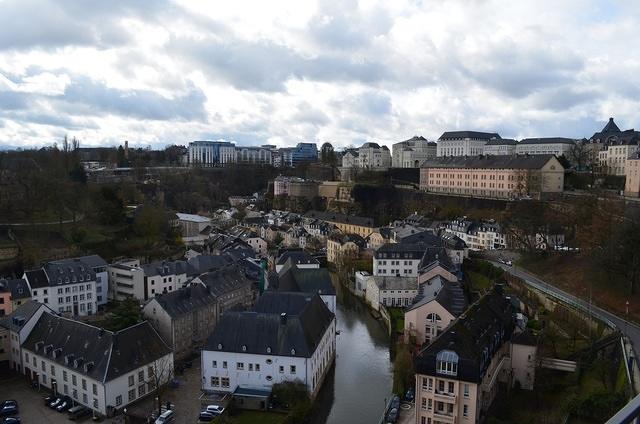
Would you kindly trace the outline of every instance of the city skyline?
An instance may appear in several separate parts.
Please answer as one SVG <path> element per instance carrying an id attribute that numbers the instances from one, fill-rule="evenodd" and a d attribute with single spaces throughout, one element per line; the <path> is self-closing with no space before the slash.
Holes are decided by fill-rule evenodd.
<path id="1" fill-rule="evenodd" d="M 7 147 L 38 147 L 58 142 L 64 134 L 79 138 L 83 146 L 115 146 L 128 139 L 132 147 L 150 145 L 153 149 L 200 139 L 233 141 L 240 145 L 294 145 L 298 142 L 330 142 L 338 148 L 373 141 L 387 146 L 420 134 L 433 141 L 444 131 L 457 130 L 495 131 L 508 138 L 556 136 L 589 137 L 613 115 L 622 128 L 640 127 L 637 96 L 639 63 L 629 55 L 639 31 L 636 24 L 640 9 L 634 2 L 528 2 L 515 5 L 505 2 L 395 2 L 391 5 L 373 2 L 281 2 L 267 6 L 244 3 L 206 6 L 183 1 L 129 3 L 120 0 L 107 7 L 87 7 L 68 2 L 6 0 L 0 5 L 0 145 Z"/>

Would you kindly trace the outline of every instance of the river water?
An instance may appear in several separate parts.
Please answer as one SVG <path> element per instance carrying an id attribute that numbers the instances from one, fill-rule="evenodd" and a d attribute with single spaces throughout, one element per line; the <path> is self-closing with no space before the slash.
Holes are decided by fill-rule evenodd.
<path id="1" fill-rule="evenodd" d="M 386 329 L 382 324 L 373 318 L 364 304 L 347 290 L 337 286 L 337 309 L 336 313 L 337 327 L 340 333 L 337 337 L 336 358 L 335 367 L 329 373 L 317 398 L 317 412 L 312 420 L 312 424 L 377 424 L 381 417 L 392 389 L 392 369 L 390 361 L 389 342 Z"/>

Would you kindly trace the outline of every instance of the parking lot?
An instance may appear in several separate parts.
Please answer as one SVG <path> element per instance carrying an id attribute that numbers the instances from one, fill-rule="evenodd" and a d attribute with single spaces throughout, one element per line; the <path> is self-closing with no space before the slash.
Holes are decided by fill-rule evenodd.
<path id="1" fill-rule="evenodd" d="M 24 376 L 15 373 L 3 372 L 0 376 L 0 400 L 13 399 L 19 403 L 19 413 L 22 423 L 29 424 L 33 423 L 40 424 L 71 424 L 67 414 L 58 412 L 45 406 L 43 400 L 50 392 L 44 388 L 40 390 L 31 387 Z M 193 368 L 186 369 L 184 374 L 179 374 L 175 377 L 179 382 L 179 387 L 175 389 L 166 389 L 162 399 L 163 403 L 169 401 L 175 405 L 175 424 L 192 424 L 196 422 L 200 408 L 200 368 L 199 357 L 193 361 Z M 127 412 L 139 417 L 145 417 L 158 407 L 155 397 L 150 396 L 129 407 Z M 122 424 L 125 419 L 121 416 L 101 421 L 105 423 Z M 91 416 L 79 420 L 84 423 L 92 423 Z"/>

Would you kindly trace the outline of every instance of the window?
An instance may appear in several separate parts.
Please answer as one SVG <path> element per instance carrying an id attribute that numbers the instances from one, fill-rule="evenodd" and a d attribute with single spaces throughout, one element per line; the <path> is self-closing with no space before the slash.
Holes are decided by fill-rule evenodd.
<path id="1" fill-rule="evenodd" d="M 469 386 L 468 384 L 464 384 L 463 389 L 463 393 L 464 397 L 469 397 Z"/>
<path id="2" fill-rule="evenodd" d="M 55 375 L 55 369 L 54 365 L 51 365 L 50 368 L 50 372 L 54 377 Z"/>
<path id="3" fill-rule="evenodd" d="M 213 368 L 217 368 L 217 361 L 213 360 L 215 361 L 212 361 L 212 366 Z"/>
<path id="4" fill-rule="evenodd" d="M 128 393 L 128 399 L 129 401 L 133 401 L 135 398 L 135 389 L 130 389 Z"/>
<path id="5" fill-rule="evenodd" d="M 77 389 L 73 389 L 72 392 L 72 397 L 75 399 L 79 398 L 78 397 Z"/>
<path id="6" fill-rule="evenodd" d="M 72 373 L 72 383 L 75 387 L 77 384 L 77 379 L 76 375 L 73 375 Z"/>
<path id="7" fill-rule="evenodd" d="M 295 365 L 291 365 L 290 368 L 290 374 L 296 374 L 296 367 Z"/>
<path id="8" fill-rule="evenodd" d="M 144 380 L 144 370 L 140 370 L 138 374 L 138 378 L 139 382 L 143 382 Z"/>
<path id="9" fill-rule="evenodd" d="M 237 370 L 244 370 L 244 363 L 238 362 L 237 365 Z"/>
<path id="10" fill-rule="evenodd" d="M 211 386 L 215 387 L 219 387 L 220 383 L 220 378 L 218 377 L 211 377 Z"/>
<path id="11" fill-rule="evenodd" d="M 279 373 L 284 373 L 284 366 L 279 366 Z"/>
<path id="12" fill-rule="evenodd" d="M 42 377 L 42 382 L 43 384 L 47 384 L 47 376 L 43 374 Z"/>
<path id="13" fill-rule="evenodd" d="M 255 364 L 255 371 L 259 372 L 260 370 L 260 364 Z"/>
<path id="14" fill-rule="evenodd" d="M 430 410 L 432 410 L 432 399 L 428 399 L 427 409 Z"/>
<path id="15" fill-rule="evenodd" d="M 272 376 L 268 375 L 267 377 L 266 375 L 266 380 L 268 381 L 272 381 L 273 377 L 272 379 Z"/>
<path id="16" fill-rule="evenodd" d="M 248 371 L 253 371 L 253 365 L 254 364 L 250 363 L 248 365 Z"/>
<path id="17" fill-rule="evenodd" d="M 68 385 L 65 384 L 63 387 L 63 391 L 65 395 L 68 395 Z"/>
<path id="18" fill-rule="evenodd" d="M 448 350 L 443 350 L 438 353 L 436 359 L 436 372 L 440 374 L 453 375 L 453 376 L 457 375 L 457 368 L 459 357 L 455 352 Z"/>
<path id="19" fill-rule="evenodd" d="M 46 372 L 46 366 L 44 361 L 41 361 L 41 368 L 43 372 Z"/>
<path id="20" fill-rule="evenodd" d="M 93 399 L 93 408 L 97 408 L 96 409 L 99 407 L 98 404 L 98 399 L 94 398 Z"/>
<path id="21" fill-rule="evenodd" d="M 423 397 L 421 400 L 421 408 L 424 410 L 426 410 L 427 404 L 427 399 Z"/>
<path id="22" fill-rule="evenodd" d="M 93 394 L 96 395 L 98 394 L 97 386 L 98 385 L 94 383 L 93 386 Z"/>
<path id="23" fill-rule="evenodd" d="M 230 384 L 229 380 L 230 379 L 226 377 L 222 377 L 221 380 L 221 387 L 226 388 L 228 388 Z"/>
<path id="24" fill-rule="evenodd" d="M 227 369 L 227 361 L 223 361 L 223 369 Z"/>
<path id="25" fill-rule="evenodd" d="M 135 381 L 134 381 L 135 379 L 133 375 L 132 375 L 128 377 L 128 384 L 129 386 L 133 386 Z"/>
<path id="26" fill-rule="evenodd" d="M 88 403 L 88 397 L 86 393 L 83 393 L 82 397 L 83 401 L 84 404 Z"/>
<path id="27" fill-rule="evenodd" d="M 138 387 L 138 395 L 139 397 L 144 396 L 146 392 L 144 383 Z"/>
<path id="28" fill-rule="evenodd" d="M 463 406 L 463 415 L 464 417 L 468 417 L 468 406 L 469 405 L 465 404 Z"/>
<path id="29" fill-rule="evenodd" d="M 118 406 L 122 405 L 122 396 L 120 395 L 119 394 L 116 398 L 116 406 Z"/>

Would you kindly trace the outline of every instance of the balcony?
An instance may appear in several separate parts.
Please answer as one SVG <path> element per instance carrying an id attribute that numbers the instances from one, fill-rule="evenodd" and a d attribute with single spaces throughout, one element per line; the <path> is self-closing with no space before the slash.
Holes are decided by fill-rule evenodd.
<path id="1" fill-rule="evenodd" d="M 434 410 L 434 418 L 440 421 L 446 422 L 449 423 L 454 423 L 455 421 L 455 417 L 453 413 L 451 413 L 443 411 Z"/>
<path id="2" fill-rule="evenodd" d="M 447 402 L 454 402 L 456 397 L 456 394 L 454 393 L 436 390 L 435 390 L 434 394 L 436 399 L 439 400 Z"/>

